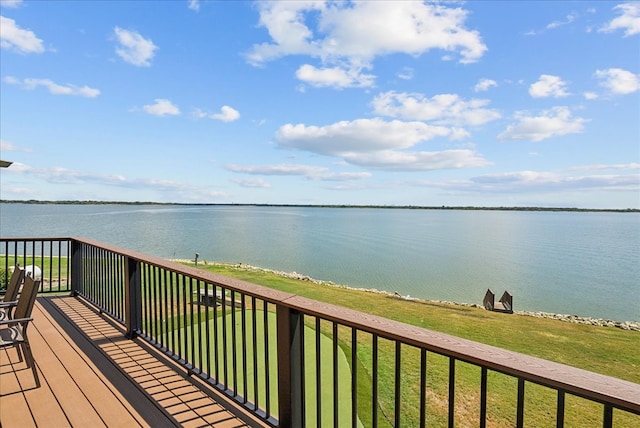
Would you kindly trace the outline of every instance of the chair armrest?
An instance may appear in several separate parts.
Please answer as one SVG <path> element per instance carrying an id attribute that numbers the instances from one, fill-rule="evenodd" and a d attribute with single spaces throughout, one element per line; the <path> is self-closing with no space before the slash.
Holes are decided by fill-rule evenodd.
<path id="1" fill-rule="evenodd" d="M 0 308 L 10 307 L 17 306 L 18 301 L 11 301 L 7 302 L 0 302 Z"/>
<path id="2" fill-rule="evenodd" d="M 0 325 L 9 325 L 20 324 L 28 322 L 34 320 L 32 319 L 34 318 L 31 317 L 27 318 L 21 318 L 6 320 L 2 320 L 0 321 Z"/>

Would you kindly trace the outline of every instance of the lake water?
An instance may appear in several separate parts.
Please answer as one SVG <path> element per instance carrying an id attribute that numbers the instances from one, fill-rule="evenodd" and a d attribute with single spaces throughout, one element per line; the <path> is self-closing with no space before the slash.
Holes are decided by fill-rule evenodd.
<path id="1" fill-rule="evenodd" d="M 505 289 L 513 295 L 515 310 L 533 310 L 640 322 L 640 213 L 494 211 L 317 208 L 311 207 L 195 206 L 67 205 L 0 204 L 0 236 L 5 237 L 32 237 L 81 236 L 165 258 L 193 258 L 197 251 L 201 260 L 245 263 L 272 269 L 302 273 L 315 278 L 356 287 L 380 289 L 420 298 L 481 304 L 486 289 L 491 288 L 499 297 Z"/>

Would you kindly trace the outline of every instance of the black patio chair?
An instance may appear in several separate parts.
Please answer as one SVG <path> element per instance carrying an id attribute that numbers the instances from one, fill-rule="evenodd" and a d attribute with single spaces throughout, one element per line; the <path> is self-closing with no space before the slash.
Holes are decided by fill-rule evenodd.
<path id="1" fill-rule="evenodd" d="M 40 383 L 36 367 L 27 336 L 27 329 L 30 323 L 33 319 L 31 315 L 37 294 L 40 281 L 26 275 L 22 290 L 13 314 L 14 318 L 0 321 L 0 348 L 12 347 L 16 347 L 20 361 L 22 361 L 24 356 L 27 366 L 31 368 L 36 382 L 36 387 L 40 387 Z"/>
<path id="2" fill-rule="evenodd" d="M 16 265 L 13 271 L 6 289 L 0 301 L 0 320 L 3 320 L 11 318 L 11 313 L 17 304 L 17 298 L 20 286 L 23 281 L 25 273 L 23 269 L 21 269 L 19 265 Z"/>

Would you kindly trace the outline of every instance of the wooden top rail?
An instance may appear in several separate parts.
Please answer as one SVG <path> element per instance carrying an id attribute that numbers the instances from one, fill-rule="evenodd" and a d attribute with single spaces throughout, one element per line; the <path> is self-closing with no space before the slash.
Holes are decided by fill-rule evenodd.
<path id="1" fill-rule="evenodd" d="M 2 248 L 0 248 L 2 252 L 6 249 L 5 247 L 6 243 L 23 243 L 29 245 L 37 243 L 46 242 L 54 242 L 58 243 L 65 242 L 70 242 L 75 238 L 67 237 L 43 237 L 45 238 L 37 237 L 0 237 L 0 243 L 2 243 Z M 11 246 L 9 249 L 13 249 Z"/>
<path id="2" fill-rule="evenodd" d="M 265 300 L 297 311 L 378 335 L 383 338 L 394 340 L 514 376 L 600 402 L 606 402 L 640 415 L 640 384 L 635 383 L 507 350 L 442 333 L 433 331 L 377 316 L 271 289 L 243 281 L 204 271 L 156 257 L 82 238 L 70 238 L 78 242 L 90 245 L 197 279 Z"/>
<path id="3" fill-rule="evenodd" d="M 31 242 L 36 241 L 34 242 L 45 241 L 69 241 L 75 239 L 70 237 L 0 237 L 0 242 L 12 242 L 16 241 L 20 242 L 22 241 Z"/>

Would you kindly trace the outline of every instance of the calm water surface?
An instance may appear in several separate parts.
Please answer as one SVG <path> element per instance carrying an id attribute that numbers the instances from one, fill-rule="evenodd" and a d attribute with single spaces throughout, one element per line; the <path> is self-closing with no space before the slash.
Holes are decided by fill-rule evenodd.
<path id="1" fill-rule="evenodd" d="M 303 273 L 313 277 L 355 287 L 376 288 L 421 298 L 480 303 L 488 287 L 500 296 L 505 289 L 513 294 L 515 309 L 566 313 L 603 318 L 640 321 L 640 213 L 607 213 L 359 209 L 273 207 L 204 206 L 49 205 L 0 204 L 0 236 L 5 237 L 81 236 L 166 258 L 192 258 L 197 251 L 201 260 L 245 263 L 273 269 Z"/>

